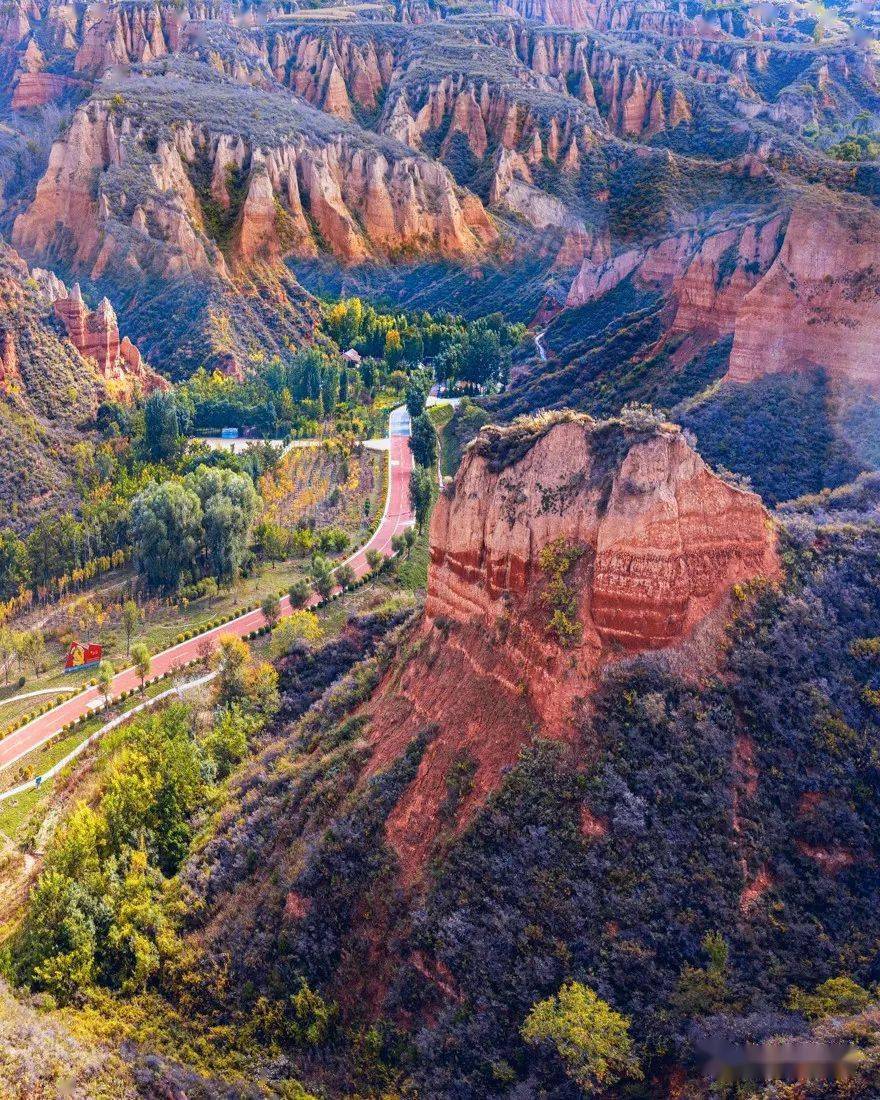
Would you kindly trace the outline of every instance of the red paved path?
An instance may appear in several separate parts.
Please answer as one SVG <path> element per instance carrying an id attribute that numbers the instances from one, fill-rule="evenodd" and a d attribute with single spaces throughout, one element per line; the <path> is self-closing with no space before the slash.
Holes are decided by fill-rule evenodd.
<path id="1" fill-rule="evenodd" d="M 391 416 L 389 492 L 386 501 L 386 510 L 376 531 L 366 545 L 347 560 L 359 578 L 369 571 L 366 555 L 367 550 L 376 549 L 390 556 L 392 538 L 412 524 L 409 493 L 409 480 L 412 467 L 412 457 L 408 441 L 409 419 L 396 409 Z M 0 741 L 0 769 L 11 764 L 58 733 L 64 725 L 89 712 L 104 700 L 97 687 L 85 690 Z M 246 635 L 266 624 L 262 611 L 255 610 L 157 654 L 152 658 L 151 677 L 163 675 L 203 655 L 206 644 L 216 645 L 217 638 L 225 634 Z M 112 682 L 112 698 L 139 686 L 139 679 L 134 669 L 128 669 L 119 673 Z M 281 615 L 290 614 L 289 598 L 285 596 L 281 601 Z"/>

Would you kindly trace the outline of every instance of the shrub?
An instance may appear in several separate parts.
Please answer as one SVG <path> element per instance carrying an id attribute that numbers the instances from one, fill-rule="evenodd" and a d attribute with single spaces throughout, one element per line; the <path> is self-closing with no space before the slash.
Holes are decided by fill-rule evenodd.
<path id="1" fill-rule="evenodd" d="M 354 570 L 351 565 L 346 564 L 338 567 L 335 571 L 335 577 L 338 584 L 343 588 L 347 588 L 351 586 L 355 579 L 355 575 Z"/>
<path id="2" fill-rule="evenodd" d="M 569 981 L 562 986 L 557 994 L 534 1005 L 521 1029 L 524 1040 L 533 1045 L 549 1044 L 562 1061 L 567 1075 L 589 1096 L 602 1091 L 626 1078 L 639 1080 L 642 1076 L 638 1060 L 634 1054 L 629 1033 L 629 1021 L 613 1009 L 590 989 L 577 981 Z"/>
<path id="3" fill-rule="evenodd" d="M 846 975 L 829 979 L 817 986 L 813 994 L 808 994 L 793 986 L 789 996 L 789 1005 L 792 1010 L 806 1016 L 810 1019 L 855 1015 L 863 1011 L 875 1000 L 867 990 Z"/>
<path id="4" fill-rule="evenodd" d="M 542 595 L 542 603 L 552 611 L 548 628 L 556 637 L 559 644 L 565 647 L 577 644 L 581 640 L 582 627 L 577 618 L 577 592 L 566 581 L 568 574 L 584 552 L 583 548 L 572 545 L 561 537 L 546 545 L 539 554 L 539 566 L 548 579 L 546 588 Z"/>
<path id="5" fill-rule="evenodd" d="M 270 653 L 273 658 L 285 656 L 293 651 L 300 642 L 315 643 L 323 636 L 323 630 L 320 623 L 312 611 L 297 610 L 280 622 L 273 631 L 270 646 Z"/>

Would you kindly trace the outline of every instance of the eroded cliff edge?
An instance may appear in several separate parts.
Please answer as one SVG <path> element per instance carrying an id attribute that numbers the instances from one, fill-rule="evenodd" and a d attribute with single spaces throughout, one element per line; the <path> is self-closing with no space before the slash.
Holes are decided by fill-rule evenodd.
<path id="1" fill-rule="evenodd" d="M 604 666 L 647 650 L 680 646 L 684 661 L 711 661 L 717 652 L 722 606 L 736 585 L 779 574 L 775 533 L 759 497 L 722 479 L 708 468 L 679 428 L 638 412 L 603 423 L 581 415 L 565 413 L 484 429 L 467 451 L 455 480 L 441 494 L 431 526 L 431 557 L 426 615 L 404 664 L 387 676 L 372 705 L 372 770 L 380 770 L 401 754 L 416 728 L 437 727 L 415 779 L 388 819 L 388 836 L 407 874 L 417 876 L 440 825 L 449 771 L 463 753 L 474 763 L 473 782 L 458 821 L 463 823 L 496 787 L 522 746 L 536 733 L 568 741 Z"/>

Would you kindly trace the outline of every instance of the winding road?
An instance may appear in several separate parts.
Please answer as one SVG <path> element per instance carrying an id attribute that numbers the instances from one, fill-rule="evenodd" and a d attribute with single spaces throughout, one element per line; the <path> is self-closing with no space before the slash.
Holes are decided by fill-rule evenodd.
<path id="1" fill-rule="evenodd" d="M 409 443 L 410 418 L 405 405 L 392 410 L 389 419 L 389 437 L 382 449 L 389 449 L 389 479 L 384 512 L 376 530 L 367 543 L 342 563 L 351 565 L 358 579 L 370 571 L 366 552 L 376 549 L 389 557 L 392 553 L 391 540 L 413 524 L 413 516 L 410 505 L 409 484 L 413 461 Z M 0 740 L 0 770 L 10 766 L 57 734 L 66 724 L 88 714 L 102 704 L 103 696 L 97 687 L 90 687 Z M 232 634 L 242 637 L 265 625 L 265 617 L 259 609 L 244 614 L 213 629 L 156 654 L 152 658 L 151 677 L 162 676 L 204 655 L 207 647 L 214 648 L 221 635 Z M 140 683 L 136 670 L 129 668 L 117 674 L 112 683 L 111 698 L 138 687 Z M 281 616 L 291 613 L 289 597 L 281 599 Z M 313 596 L 310 606 L 318 602 L 318 596 Z"/>

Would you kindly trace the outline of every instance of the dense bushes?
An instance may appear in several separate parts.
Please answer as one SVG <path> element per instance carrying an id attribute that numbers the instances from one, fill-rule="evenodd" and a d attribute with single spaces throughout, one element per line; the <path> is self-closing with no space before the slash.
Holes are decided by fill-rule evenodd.
<path id="1" fill-rule="evenodd" d="M 499 1090 L 499 1065 L 537 1089 L 551 1069 L 529 1057 L 515 1034 L 533 1001 L 551 994 L 568 976 L 582 978 L 614 1007 L 632 1017 L 635 1037 L 655 1068 L 670 1056 L 688 1058 L 689 1017 L 786 1011 L 790 985 L 809 990 L 844 971 L 866 985 L 876 979 L 874 924 L 880 775 L 871 747 L 877 734 L 877 711 L 866 691 L 880 679 L 874 646 L 854 643 L 880 631 L 880 534 L 839 532 L 804 587 L 781 593 L 768 589 L 742 608 L 732 633 L 727 677 L 701 686 L 682 682 L 656 657 L 618 668 L 606 678 L 578 755 L 588 766 L 580 772 L 562 747 L 543 743 L 530 750 L 438 869 L 416 921 L 411 947 L 432 955 L 456 983 L 454 1001 L 413 970 L 402 976 L 396 991 L 402 1006 L 438 1020 L 421 1034 L 419 1079 L 427 1092 L 444 1096 L 464 1088 L 482 1096 Z M 765 885 L 744 908 L 742 890 L 757 880 Z"/>
<path id="2" fill-rule="evenodd" d="M 101 797 L 97 810 L 84 803 L 77 807 L 51 843 L 43 872 L 30 900 L 27 922 L 7 946 L 3 965 L 15 980 L 47 991 L 67 1002 L 95 983 L 134 992 L 144 988 L 162 968 L 172 965 L 179 950 L 165 903 L 165 876 L 174 872 L 187 848 L 189 818 L 206 794 L 202 760 L 185 708 L 177 704 L 158 716 L 142 718 L 107 735 L 101 745 Z"/>
<path id="3" fill-rule="evenodd" d="M 507 323 L 501 313 L 494 313 L 470 322 L 444 311 L 433 315 L 426 312 L 392 314 L 379 312 L 356 297 L 342 300 L 325 309 L 325 325 L 341 348 L 353 347 L 362 355 L 381 358 L 391 367 L 404 363 L 414 366 L 423 360 L 433 362 L 437 379 L 468 383 L 478 387 L 505 382 L 510 369 L 511 352 L 525 337 L 524 325 Z"/>
<path id="4" fill-rule="evenodd" d="M 186 874 L 202 899 L 230 889 L 245 905 L 212 933 L 211 957 L 234 959 L 235 1001 L 294 987 L 303 977 L 323 1000 L 341 1005 L 340 1025 L 322 1050 L 348 1088 L 364 1037 L 362 989 L 380 999 L 380 1072 L 405 1076 L 424 1095 L 503 1095 L 518 1086 L 528 1094 L 574 1096 L 568 1076 L 584 1067 L 556 1056 L 553 1041 L 527 1043 L 520 1030 L 535 1007 L 575 980 L 631 1022 L 633 1050 L 650 1080 L 673 1064 L 691 1064 L 694 1036 L 712 1020 L 725 1035 L 792 1033 L 807 1026 L 793 1011 L 875 981 L 876 860 L 880 857 L 880 774 L 871 748 L 877 737 L 876 689 L 880 686 L 880 534 L 873 529 L 829 528 L 809 536 L 810 514 L 797 515 L 797 541 L 784 542 L 792 580 L 783 589 L 761 588 L 739 602 L 723 676 L 701 682 L 680 678 L 661 654 L 619 664 L 606 674 L 575 745 L 536 740 L 459 839 L 444 837 L 415 908 L 399 892 L 382 825 L 413 770 L 424 739 L 369 788 L 357 785 L 365 759 L 362 717 L 350 717 L 377 679 L 373 665 L 355 669 L 344 692 L 320 703 L 240 784 L 240 810 Z M 351 642 L 341 639 L 320 651 L 297 651 L 282 666 L 285 718 L 301 716 L 329 675 L 354 659 Z M 414 1051 L 394 1042 L 392 1020 L 411 1020 Z M 259 916 L 247 913 L 248 881 L 261 869 Z M 467 759 L 460 759 L 462 785 L 471 782 Z"/>
<path id="5" fill-rule="evenodd" d="M 719 465 L 749 477 L 755 489 L 771 504 L 842 484 L 852 479 L 864 465 L 846 442 L 835 435 L 834 422 L 837 416 L 827 380 L 822 371 L 792 375 L 773 375 L 745 384 L 727 384 L 690 407 L 684 406 L 675 417 L 696 434 L 698 448 L 703 458 L 712 465 Z"/>

